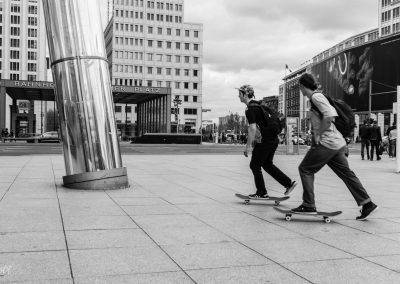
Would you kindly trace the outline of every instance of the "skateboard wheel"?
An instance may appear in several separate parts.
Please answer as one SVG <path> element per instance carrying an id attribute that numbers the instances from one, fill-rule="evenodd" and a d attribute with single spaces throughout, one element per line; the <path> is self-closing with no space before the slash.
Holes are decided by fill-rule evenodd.
<path id="1" fill-rule="evenodd" d="M 331 221 L 332 220 L 328 217 L 324 217 L 324 222 L 326 223 L 330 223 Z"/>
<path id="2" fill-rule="evenodd" d="M 291 215 L 286 215 L 285 218 L 286 221 L 291 221 Z"/>
<path id="3" fill-rule="evenodd" d="M 250 202 L 250 200 L 246 200 L 244 201 L 245 205 L 248 205 Z"/>
<path id="4" fill-rule="evenodd" d="M 279 201 L 275 201 L 275 205 L 278 206 L 279 206 L 280 202 Z"/>

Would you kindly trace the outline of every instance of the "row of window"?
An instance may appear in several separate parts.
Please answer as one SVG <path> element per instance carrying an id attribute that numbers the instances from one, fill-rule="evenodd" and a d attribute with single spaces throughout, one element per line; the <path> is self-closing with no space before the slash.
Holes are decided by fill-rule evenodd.
<path id="1" fill-rule="evenodd" d="M 166 3 L 162 2 L 156 2 L 156 7 L 154 1 L 147 1 L 147 8 L 151 9 L 155 9 L 156 8 L 160 10 L 164 10 L 164 4 L 166 10 L 173 11 L 175 7 L 175 11 L 183 11 L 183 5 L 179 4 L 175 4 L 167 2 Z M 115 0 L 114 4 L 117 5 L 133 6 L 138 7 L 144 7 L 143 3 L 145 2 L 142 0 Z"/>
<path id="2" fill-rule="evenodd" d="M 197 115 L 197 109 L 195 108 L 184 108 L 184 114 L 189 115 Z M 122 106 L 120 105 L 115 105 L 114 108 L 116 113 L 121 113 L 122 111 Z M 132 107 L 130 106 L 125 106 L 125 113 L 131 113 L 132 111 Z M 172 110 L 171 108 L 171 113 L 175 113 L 176 109 L 174 107 Z M 134 113 L 137 113 L 137 107 L 134 108 Z M 197 102 L 197 98 L 196 96 L 196 100 Z M 178 112 L 179 114 L 179 110 L 178 108 Z M 130 120 L 130 118 L 127 119 Z M 117 121 L 118 123 L 118 120 Z"/>
<path id="3" fill-rule="evenodd" d="M 37 26 L 38 24 L 38 18 L 36 17 L 28 17 L 28 25 L 33 26 Z M 12 24 L 16 24 L 19 25 L 20 23 L 20 16 L 15 15 L 11 15 L 11 19 L 10 23 Z"/>
<path id="4" fill-rule="evenodd" d="M 143 25 L 124 24 L 122 23 L 115 23 L 115 30 L 118 31 L 127 31 L 134 32 L 132 31 L 144 33 L 143 32 Z M 154 26 L 148 26 L 147 33 L 149 34 L 153 34 L 154 30 Z M 166 34 L 166 35 L 171 36 L 172 36 L 172 28 L 165 28 Z M 163 35 L 163 30 L 165 30 L 161 27 L 157 27 L 157 34 L 159 35 Z M 175 28 L 175 35 L 177 36 L 181 36 L 181 29 L 177 28 L 176 30 Z M 199 35 L 199 31 L 193 31 L 193 37 L 198 39 Z M 190 30 L 184 30 L 184 33 L 185 37 L 190 37 Z"/>
<path id="5" fill-rule="evenodd" d="M 19 74 L 14 73 L 10 73 L 9 79 L 12 80 L 19 80 L 20 77 Z M 30 81 L 37 81 L 37 76 L 32 74 L 28 74 L 27 76 L 27 80 Z M 2 75 L 0 72 L 0 79 L 2 79 Z M 0 70 L 1 68 L 1 61 L 0 63 Z"/>
<path id="6" fill-rule="evenodd" d="M 144 12 L 135 11 L 119 10 L 115 9 L 114 14 L 116 18 L 120 17 L 121 18 L 142 19 L 143 19 Z M 174 21 L 174 17 L 173 15 L 163 14 L 159 14 L 147 13 L 145 18 L 149 21 L 155 21 L 164 22 L 164 15 L 165 17 L 165 22 L 173 23 Z M 182 16 L 175 16 L 175 23 L 182 23 Z"/>
<path id="7" fill-rule="evenodd" d="M 20 71 L 20 63 L 18 62 L 10 62 L 10 70 L 15 71 Z M 37 70 L 37 64 L 35 63 L 28 63 L 28 71 L 36 72 Z"/>
<path id="8" fill-rule="evenodd" d="M 28 8 L 28 13 L 31 14 L 37 14 L 38 8 L 37 6 L 29 5 Z M 17 4 L 11 4 L 11 12 L 14 13 L 20 13 L 20 6 Z"/>
<path id="9" fill-rule="evenodd" d="M 116 45 L 137 46 L 143 46 L 144 41 L 145 40 L 136 38 L 120 37 L 115 37 L 115 43 Z M 147 47 L 151 47 L 164 48 L 164 46 L 168 49 L 172 49 L 172 43 L 171 41 L 151 40 L 147 40 Z M 190 47 L 192 44 L 194 52 L 199 50 L 199 44 L 195 43 L 191 44 L 192 43 L 183 43 L 184 49 L 190 51 Z M 181 49 L 182 42 L 175 42 L 175 48 L 177 49 Z"/>
<path id="10" fill-rule="evenodd" d="M 173 56 L 174 58 L 174 62 L 177 63 L 183 63 L 188 64 L 192 63 L 195 64 L 199 64 L 199 57 L 193 56 L 187 56 L 164 54 L 160 54 L 146 53 L 146 60 L 149 61 L 164 62 L 164 58 L 166 63 L 167 62 L 172 62 Z M 128 59 L 143 60 L 144 56 L 144 52 L 139 52 L 119 51 L 114 51 L 114 58 L 124 59 Z"/>
<path id="11" fill-rule="evenodd" d="M 114 64 L 113 66 L 113 70 L 114 72 L 118 72 L 133 73 L 133 71 L 135 71 L 134 73 L 143 73 L 143 66 L 123 65 Z M 150 67 L 146 67 L 147 69 L 147 74 L 151 74 L 162 75 L 172 76 L 172 68 Z M 174 76 L 181 76 L 182 74 L 187 77 L 190 76 L 190 69 L 183 69 L 175 68 Z M 199 70 L 192 70 L 192 76 L 197 78 L 199 74 Z M 164 68 L 165 72 L 162 72 Z"/>
<path id="12" fill-rule="evenodd" d="M 387 6 L 391 4 L 392 0 L 382 0 L 382 7 L 383 7 Z"/>
<path id="13" fill-rule="evenodd" d="M 10 35 L 13 36 L 20 36 L 20 27 L 11 26 L 10 29 Z M 28 31 L 28 37 L 37 37 L 37 29 L 35 28 L 29 28 Z M 3 26 L 0 26 L 0 35 L 4 34 L 3 33 Z"/>
<path id="14" fill-rule="evenodd" d="M 190 89 L 190 84 L 192 84 L 192 89 L 196 91 L 199 87 L 198 83 L 181 82 L 173 81 L 175 82 L 169 81 L 155 81 L 151 80 L 133 79 L 113 78 L 113 84 L 117 85 L 126 86 L 143 86 L 144 81 L 146 81 L 147 87 L 163 87 L 172 88 L 172 83 L 174 83 L 174 89 L 183 89 L 181 88 L 188 90 Z"/>
<path id="15" fill-rule="evenodd" d="M 10 50 L 10 59 L 20 59 L 20 51 L 18 50 Z M 28 60 L 37 60 L 37 52 L 29 51 L 28 52 Z M 2 58 L 2 51 L 0 48 L 0 58 Z"/>
<path id="16" fill-rule="evenodd" d="M 15 38 L 11 38 L 10 41 L 10 46 L 13 47 L 20 47 L 20 39 Z M 28 40 L 28 48 L 33 49 L 37 49 L 37 40 Z M 0 45 L 2 45 L 1 41 L 0 40 Z"/>

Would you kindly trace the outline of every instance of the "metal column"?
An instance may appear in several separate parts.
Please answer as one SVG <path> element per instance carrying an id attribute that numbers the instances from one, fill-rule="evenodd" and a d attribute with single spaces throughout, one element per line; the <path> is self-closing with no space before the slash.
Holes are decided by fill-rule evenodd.
<path id="1" fill-rule="evenodd" d="M 63 178 L 64 186 L 85 189 L 103 189 L 124 188 L 129 187 L 126 168 L 122 167 L 122 162 L 117 134 L 111 85 L 100 15 L 99 4 L 97 0 L 43 0 L 45 18 L 53 76 L 55 80 L 55 91 L 61 129 L 62 133 L 66 174 Z"/>

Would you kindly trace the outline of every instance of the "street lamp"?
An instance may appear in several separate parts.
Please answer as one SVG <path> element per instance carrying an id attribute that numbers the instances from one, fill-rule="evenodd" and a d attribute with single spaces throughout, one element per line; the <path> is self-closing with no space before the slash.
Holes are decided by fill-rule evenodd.
<path id="1" fill-rule="evenodd" d="M 182 103 L 182 100 L 178 98 L 180 97 L 178 96 L 177 95 L 173 101 L 175 109 L 175 120 L 177 124 L 177 132 L 175 133 L 178 133 L 179 125 L 178 117 L 179 111 L 179 105 L 183 104 Z"/>

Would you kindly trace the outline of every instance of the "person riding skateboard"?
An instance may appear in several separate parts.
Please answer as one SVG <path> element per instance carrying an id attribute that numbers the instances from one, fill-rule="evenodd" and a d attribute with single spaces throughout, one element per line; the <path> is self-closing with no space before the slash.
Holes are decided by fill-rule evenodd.
<path id="1" fill-rule="evenodd" d="M 292 212 L 310 214 L 316 214 L 317 211 L 314 196 L 314 175 L 327 164 L 334 172 L 346 185 L 350 191 L 358 206 L 362 206 L 361 215 L 356 218 L 358 220 L 365 220 L 373 213 L 377 211 L 378 206 L 372 202 L 367 192 L 354 172 L 349 167 L 348 161 L 345 155 L 346 147 L 346 142 L 342 134 L 336 128 L 334 123 L 335 119 L 338 115 L 335 108 L 329 102 L 323 93 L 318 90 L 318 86 L 316 81 L 312 74 L 305 73 L 299 78 L 300 89 L 301 93 L 309 99 L 314 106 L 310 109 L 310 114 L 312 129 L 312 145 L 299 166 L 299 171 L 303 187 L 303 202 L 299 207 L 292 209 Z M 313 108 L 318 108 L 319 112 Z M 318 114 L 322 112 L 322 117 Z"/>
<path id="2" fill-rule="evenodd" d="M 245 113 L 249 125 L 248 130 L 248 137 L 246 146 L 244 152 L 246 158 L 254 145 L 250 164 L 250 168 L 253 174 L 256 188 L 256 193 L 248 195 L 250 199 L 268 199 L 269 197 L 265 185 L 261 168 L 262 168 L 285 188 L 284 195 L 289 195 L 297 184 L 296 181 L 292 180 L 277 167 L 273 164 L 273 158 L 279 142 L 278 135 L 270 133 L 267 129 L 267 122 L 259 102 L 254 100 L 255 97 L 253 88 L 249 85 L 244 85 L 239 88 L 239 100 L 247 106 Z M 259 127 L 262 136 L 256 138 L 257 126 Z"/>

